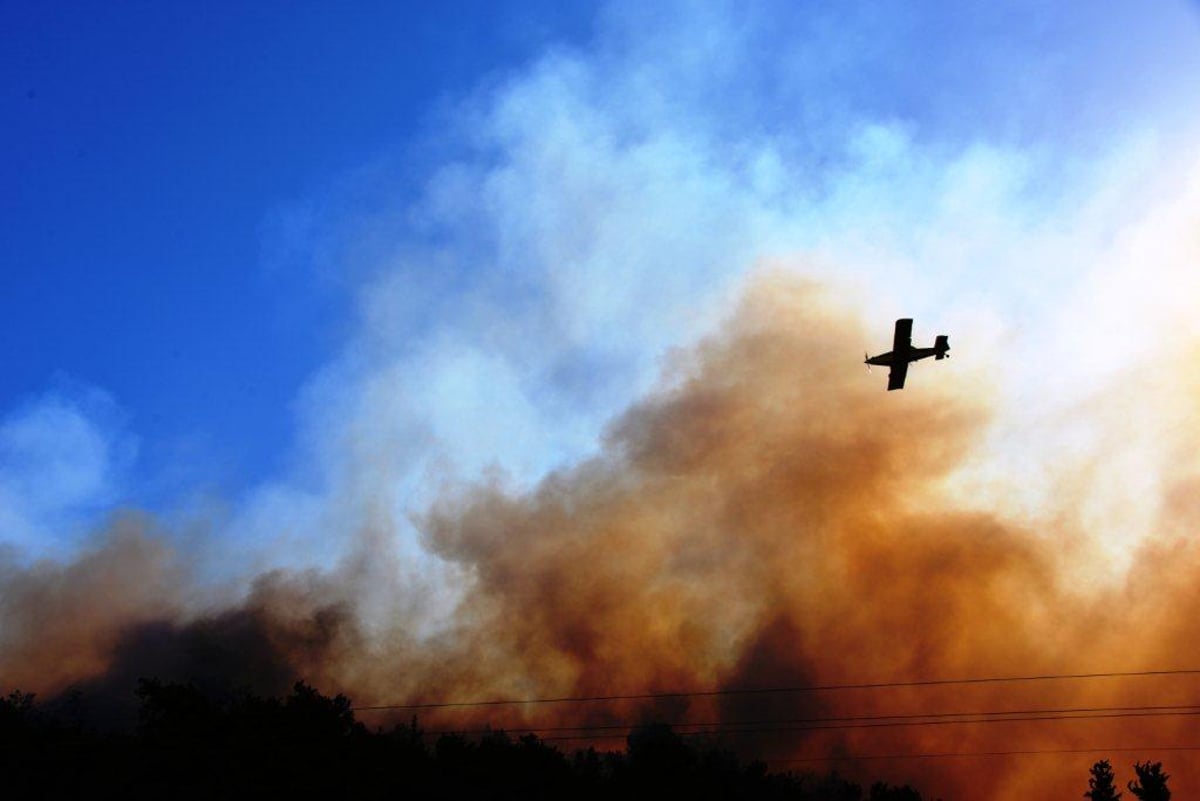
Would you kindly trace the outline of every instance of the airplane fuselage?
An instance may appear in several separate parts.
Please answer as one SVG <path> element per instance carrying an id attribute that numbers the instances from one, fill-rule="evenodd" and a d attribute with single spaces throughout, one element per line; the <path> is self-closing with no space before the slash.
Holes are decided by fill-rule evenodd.
<path id="1" fill-rule="evenodd" d="M 933 356 L 937 356 L 938 348 L 909 348 L 901 352 L 891 351 L 866 359 L 865 363 L 880 366 L 889 366 L 899 363 L 905 364 Z"/>

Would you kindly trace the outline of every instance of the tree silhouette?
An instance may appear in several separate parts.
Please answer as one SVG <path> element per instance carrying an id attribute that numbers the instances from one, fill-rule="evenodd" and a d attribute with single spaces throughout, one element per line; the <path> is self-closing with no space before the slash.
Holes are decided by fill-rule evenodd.
<path id="1" fill-rule="evenodd" d="M 1121 797 L 1122 793 L 1116 790 L 1114 773 L 1108 760 L 1100 760 L 1095 763 L 1090 770 L 1091 776 L 1089 780 L 1089 790 L 1083 794 L 1085 798 L 1091 799 L 1091 801 L 1118 801 Z"/>
<path id="2" fill-rule="evenodd" d="M 21 735 L 28 728 L 33 708 L 34 695 L 13 690 L 7 697 L 0 697 L 0 736 L 6 739 L 11 735 Z"/>
<path id="3" fill-rule="evenodd" d="M 75 717 L 70 704 L 35 705 L 33 696 L 18 692 L 0 697 L 0 792 L 10 798 L 122 798 L 126 801 L 291 798 L 342 798 L 352 801 L 403 798 L 437 801 L 474 797 L 491 801 L 549 801 L 566 797 L 580 801 L 657 801 L 678 797 L 704 801 L 921 801 L 917 790 L 877 782 L 868 788 L 837 774 L 771 772 L 763 761 L 744 762 L 716 738 L 676 732 L 668 725 L 651 723 L 633 728 L 623 750 L 565 752 L 531 733 L 515 737 L 494 729 L 478 736 L 445 733 L 429 741 L 416 722 L 369 729 L 356 719 L 350 698 L 326 695 L 299 681 L 286 696 L 263 696 L 217 683 L 204 685 L 145 679 L 137 685 L 138 722 L 123 729 L 98 727 Z"/>
<path id="4" fill-rule="evenodd" d="M 871 786 L 868 801 L 921 801 L 921 795 L 914 789 L 907 785 L 895 787 L 883 782 L 877 782 Z"/>
<path id="5" fill-rule="evenodd" d="M 1144 763 L 1135 763 L 1134 768 L 1137 778 L 1136 782 L 1132 781 L 1128 783 L 1129 790 L 1141 801 L 1169 801 L 1171 793 L 1167 785 L 1169 775 L 1162 772 L 1162 762 L 1152 763 L 1148 761 Z"/>

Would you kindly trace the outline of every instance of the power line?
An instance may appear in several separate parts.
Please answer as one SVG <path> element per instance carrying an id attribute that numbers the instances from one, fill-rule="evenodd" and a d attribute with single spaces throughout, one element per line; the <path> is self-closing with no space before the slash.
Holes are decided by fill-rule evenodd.
<path id="1" fill-rule="evenodd" d="M 679 730 L 696 728 L 718 730 L 722 732 L 793 730 L 769 728 L 783 726 L 811 726 L 815 728 L 866 728 L 877 726 L 930 725 L 952 723 L 982 723 L 1011 721 L 1086 719 L 1109 717 L 1131 717 L 1200 714 L 1200 704 L 1177 704 L 1173 705 L 1145 705 L 1122 707 L 1075 707 L 1044 709 L 997 710 L 819 717 L 738 721 L 676 721 L 663 724 Z M 637 727 L 638 721 L 574 726 L 511 726 L 495 725 L 480 729 L 455 729 L 429 730 L 427 734 L 487 734 L 501 731 L 558 733 L 629 730 Z M 695 732 L 681 731 L 687 735 Z"/>
<path id="2" fill-rule="evenodd" d="M 1116 753 L 1148 753 L 1200 751 L 1200 745 L 1175 745 L 1170 746 L 1108 747 L 1057 749 L 1039 749 L 996 751 L 876 754 L 782 758 L 761 758 L 764 762 L 780 764 L 833 762 L 871 760 L 966 758 L 979 758 L 1044 755 Z"/>
<path id="3" fill-rule="evenodd" d="M 439 709 L 541 704 L 582 703 L 752 695 L 799 693 L 830 691 L 863 690 L 1008 683 L 1023 683 L 1048 681 L 1195 675 L 1200 674 L 1200 669 L 1172 669 L 1168 670 L 1120 671 L 1089 673 L 986 677 L 794 686 L 759 688 L 741 688 L 695 691 L 681 691 L 583 696 L 544 697 L 536 698 L 475 700 L 380 704 L 353 706 L 354 711 Z"/>
<path id="4" fill-rule="evenodd" d="M 1200 708 L 1187 711 L 1173 711 L 1122 712 L 1075 715 L 1054 715 L 996 718 L 885 722 L 862 722 L 827 724 L 807 724 L 736 728 L 729 729 L 718 727 L 687 732 L 692 735 L 721 735 L 776 734 L 794 732 L 901 727 L 940 726 L 959 724 L 990 724 L 994 723 L 1132 718 L 1181 716 L 1200 716 Z M 556 735 L 540 738 L 546 741 L 625 739 L 625 734 L 576 735 Z"/>

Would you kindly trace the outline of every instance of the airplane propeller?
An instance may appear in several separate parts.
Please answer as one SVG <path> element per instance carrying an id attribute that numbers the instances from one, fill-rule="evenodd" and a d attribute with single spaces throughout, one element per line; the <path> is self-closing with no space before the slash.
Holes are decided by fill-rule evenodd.
<path id="1" fill-rule="evenodd" d="M 864 351 L 864 364 L 866 365 L 866 369 L 869 374 L 871 373 L 871 365 L 869 361 L 869 353 L 866 351 Z"/>

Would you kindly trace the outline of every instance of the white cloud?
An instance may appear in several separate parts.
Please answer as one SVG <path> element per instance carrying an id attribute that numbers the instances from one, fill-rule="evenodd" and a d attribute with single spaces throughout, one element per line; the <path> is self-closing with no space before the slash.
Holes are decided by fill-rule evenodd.
<path id="1" fill-rule="evenodd" d="M 112 399 L 101 390 L 62 379 L 54 389 L 15 408 L 0 421 L 0 541 L 28 556 L 54 555 L 70 547 L 77 540 L 93 514 L 119 500 L 121 482 L 136 453 L 136 441 L 125 432 L 122 415 Z"/>

